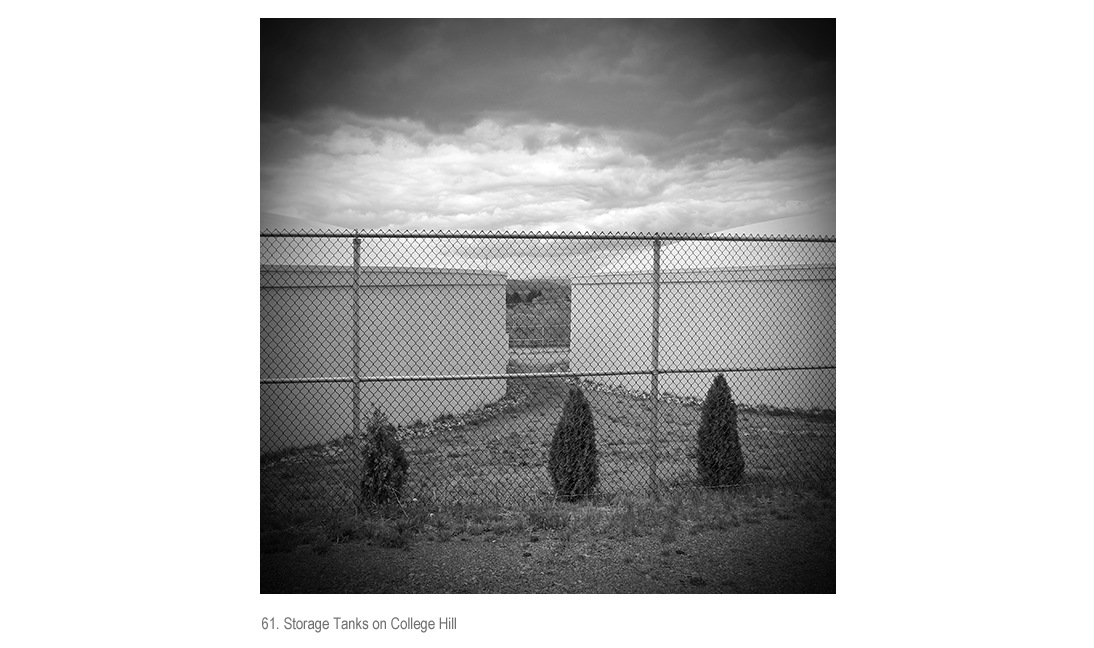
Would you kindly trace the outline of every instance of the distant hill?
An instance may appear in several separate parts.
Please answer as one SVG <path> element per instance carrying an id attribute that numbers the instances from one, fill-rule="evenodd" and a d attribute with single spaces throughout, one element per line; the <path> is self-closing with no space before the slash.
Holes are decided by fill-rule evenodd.
<path id="1" fill-rule="evenodd" d="M 521 301 L 525 301 L 528 295 L 534 291 L 538 291 L 542 301 L 570 301 L 571 297 L 570 281 L 566 279 L 543 279 L 534 278 L 530 279 L 508 279 L 507 284 L 507 298 L 512 301 L 514 295 L 519 296 Z"/>

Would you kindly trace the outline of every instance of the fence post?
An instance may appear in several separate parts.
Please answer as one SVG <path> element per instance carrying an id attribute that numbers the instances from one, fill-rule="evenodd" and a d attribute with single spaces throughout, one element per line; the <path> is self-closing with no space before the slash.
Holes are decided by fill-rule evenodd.
<path id="1" fill-rule="evenodd" d="M 659 424 L 658 404 L 659 398 L 659 321 L 660 299 L 660 257 L 661 241 L 658 237 L 653 240 L 653 253 L 652 300 L 653 304 L 652 347 L 651 406 L 650 465 L 649 488 L 652 495 L 656 496 L 660 491 L 660 485 L 657 472 L 658 464 Z"/>
<path id="2" fill-rule="evenodd" d="M 358 235 L 353 240 L 353 312 L 352 316 L 353 348 L 353 428 L 355 437 L 360 437 L 361 431 L 360 392 L 361 388 L 360 377 L 360 247 L 361 240 Z M 355 230 L 355 235 L 360 233 Z"/>

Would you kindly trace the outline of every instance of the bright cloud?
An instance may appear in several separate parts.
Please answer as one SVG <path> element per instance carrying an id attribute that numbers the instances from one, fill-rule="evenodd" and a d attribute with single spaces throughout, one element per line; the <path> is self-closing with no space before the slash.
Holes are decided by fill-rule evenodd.
<path id="1" fill-rule="evenodd" d="M 835 213 L 834 27 L 827 24 L 720 21 L 348 21 L 263 23 L 262 210 L 347 227 L 415 229 L 468 229 L 714 231 L 778 217 Z"/>
<path id="2" fill-rule="evenodd" d="M 628 133 L 603 130 L 592 136 L 580 136 L 580 129 L 568 125 L 502 124 L 486 119 L 456 134 L 435 135 L 421 122 L 349 119 L 336 113 L 322 116 L 332 129 L 303 135 L 295 125 L 268 126 L 271 140 L 296 140 L 299 153 L 278 163 L 262 194 L 262 210 L 350 227 L 430 228 L 459 226 L 475 229 L 507 228 L 517 224 L 532 228 L 633 229 L 672 230 L 688 224 L 707 231 L 755 221 L 834 208 L 826 189 L 834 185 L 834 152 L 799 149 L 759 162 L 738 158 L 719 159 L 697 169 L 682 162 L 667 168 L 624 146 Z"/>

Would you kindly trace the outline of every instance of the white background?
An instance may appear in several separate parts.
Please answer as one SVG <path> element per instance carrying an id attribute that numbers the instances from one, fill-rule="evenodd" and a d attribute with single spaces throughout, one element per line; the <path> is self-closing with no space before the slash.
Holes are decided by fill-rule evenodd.
<path id="1" fill-rule="evenodd" d="M 1089 518 L 1090 396 L 1090 173 L 1089 22 L 1066 2 L 1023 6 L 968 3 L 734 3 L 732 14 L 838 17 L 838 355 L 840 396 L 838 594 L 834 596 L 263 596 L 258 594 L 258 300 L 259 16 L 356 14 L 361 3 L 191 3 L 174 5 L 108 2 L 10 6 L 3 21 L 5 281 L 3 523 L 5 643 L 66 645 L 101 639 L 114 645 L 366 645 L 382 641 L 373 635 L 262 634 L 261 616 L 459 617 L 456 633 L 385 635 L 381 645 L 521 645 L 583 640 L 593 645 L 710 643 L 729 645 L 964 645 L 976 643 L 1071 644 L 1090 632 L 1078 623 L 1091 573 Z M 527 9 L 526 15 L 609 15 L 618 8 L 555 3 Z M 399 13 L 449 15 L 448 5 L 401 5 Z M 477 5 L 459 15 L 514 15 L 512 6 Z M 671 3 L 681 15 L 712 15 L 713 5 Z"/>

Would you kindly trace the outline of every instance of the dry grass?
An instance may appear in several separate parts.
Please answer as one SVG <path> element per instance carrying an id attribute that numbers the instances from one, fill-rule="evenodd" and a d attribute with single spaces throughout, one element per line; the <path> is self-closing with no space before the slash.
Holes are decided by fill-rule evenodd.
<path id="1" fill-rule="evenodd" d="M 545 500 L 514 508 L 491 505 L 446 505 L 421 500 L 402 502 L 371 510 L 333 514 L 321 519 L 292 520 L 282 517 L 263 520 L 262 549 L 265 554 L 293 551 L 303 547 L 322 555 L 333 543 L 366 542 L 385 547 L 407 548 L 416 540 L 443 542 L 482 536 L 528 535 L 531 543 L 547 537 L 565 542 L 604 539 L 623 540 L 651 536 L 668 545 L 684 537 L 772 520 L 811 519 L 835 509 L 835 492 L 827 487 L 795 485 L 750 485 L 722 491 L 680 490 L 659 498 L 632 496 L 613 497 L 599 496 L 575 504 Z"/>
<path id="2" fill-rule="evenodd" d="M 412 534 L 425 532 L 440 539 L 465 533 L 480 534 L 502 529 L 576 529 L 624 535 L 653 531 L 669 538 L 714 524 L 717 528 L 756 521 L 761 513 L 726 510 L 716 520 L 661 511 L 658 523 L 642 512 L 649 482 L 649 402 L 631 395 L 586 390 L 594 413 L 600 462 L 600 485 L 593 501 L 574 508 L 560 508 L 554 500 L 546 464 L 549 442 L 566 395 L 566 382 L 560 378 L 511 378 L 507 387 L 515 406 L 483 417 L 467 416 L 468 424 L 399 430 L 411 468 L 402 499 L 395 508 L 382 511 L 360 511 L 357 493 L 362 474 L 358 440 L 346 439 L 301 451 L 264 457 L 261 473 L 261 502 L 264 531 L 284 534 L 285 529 L 321 526 L 329 540 L 371 539 L 387 546 L 404 546 Z M 822 416 L 745 410 L 739 414 L 739 430 L 746 461 L 745 488 L 730 493 L 734 508 L 749 498 L 741 493 L 788 484 L 834 484 L 835 470 L 835 423 Z M 703 507 L 722 494 L 697 491 L 695 484 L 695 436 L 700 408 L 690 403 L 663 401 L 659 408 L 661 416 L 658 473 L 668 497 L 657 505 L 695 508 L 691 496 L 705 496 Z M 781 508 L 765 515 L 786 515 Z"/>

